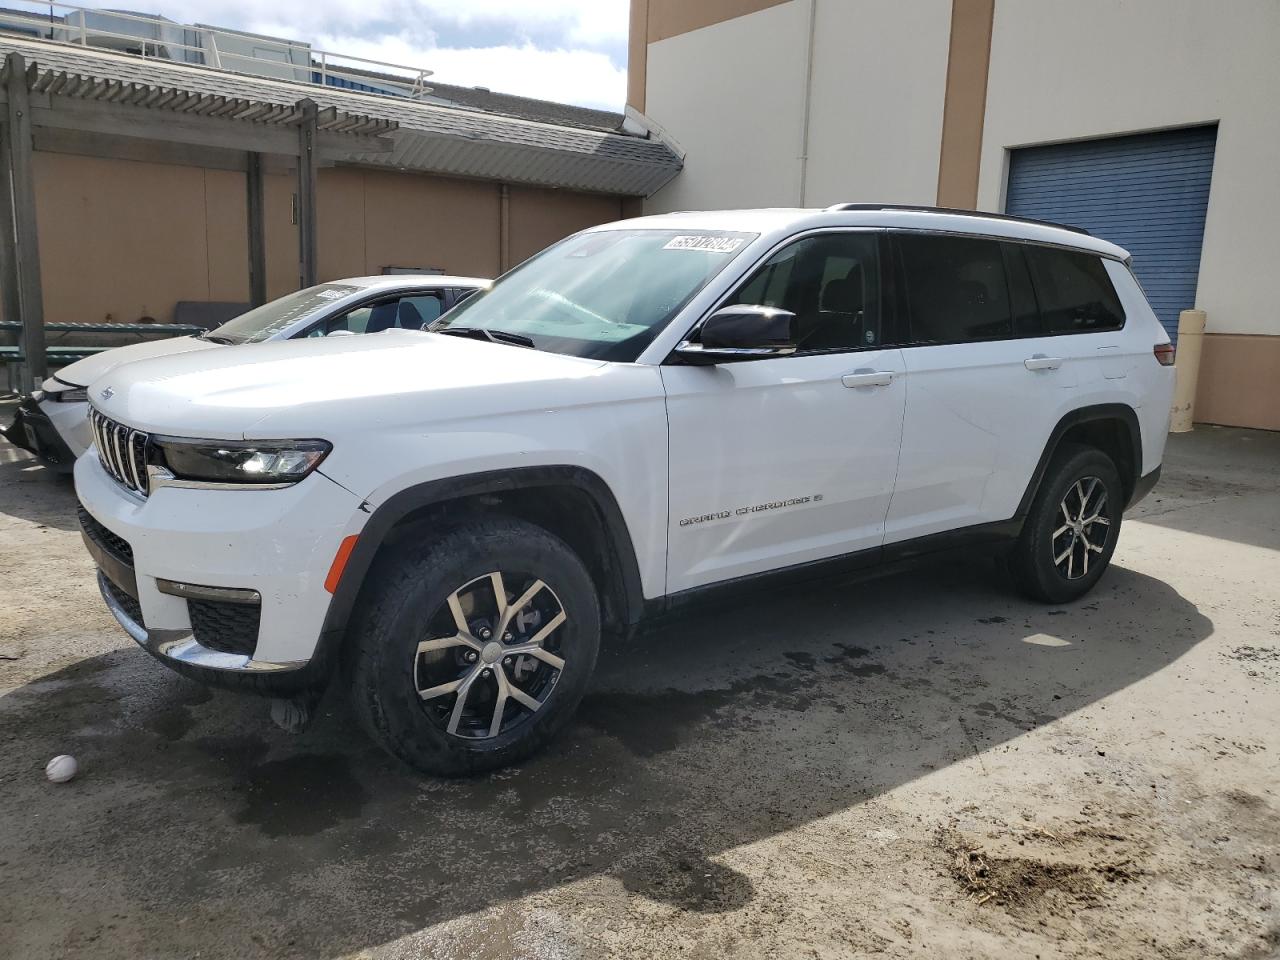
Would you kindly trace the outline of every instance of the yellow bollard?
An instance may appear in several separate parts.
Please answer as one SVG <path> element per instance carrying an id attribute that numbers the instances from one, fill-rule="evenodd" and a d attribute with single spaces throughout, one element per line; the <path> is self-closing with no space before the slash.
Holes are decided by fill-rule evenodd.
<path id="1" fill-rule="evenodd" d="M 1188 432 L 1193 429 L 1194 409 L 1206 315 L 1201 309 L 1183 310 L 1179 316 L 1175 369 L 1176 369 L 1175 393 L 1171 414 L 1170 431 L 1174 433 Z"/>

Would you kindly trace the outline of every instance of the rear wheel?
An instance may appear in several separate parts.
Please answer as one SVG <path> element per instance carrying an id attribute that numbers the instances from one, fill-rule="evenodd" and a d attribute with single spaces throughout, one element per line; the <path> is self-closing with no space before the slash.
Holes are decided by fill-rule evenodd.
<path id="1" fill-rule="evenodd" d="M 600 631 L 598 599 L 589 574 L 569 547 L 544 529 L 513 518 L 487 517 L 459 526 L 430 543 L 401 550 L 374 566 L 369 575 L 384 581 L 374 593 L 349 653 L 351 690 L 356 711 L 372 736 L 387 750 L 423 772 L 448 775 L 477 772 L 513 763 L 536 751 L 566 724 L 584 693 L 595 664 Z"/>
<path id="2" fill-rule="evenodd" d="M 1095 585 L 1108 566 L 1118 538 L 1124 501 L 1123 490 L 1115 464 L 1106 454 L 1096 448 L 1072 444 L 1057 451 L 1037 493 L 1019 539 L 1009 558 L 1010 571 L 1019 589 L 1030 598 L 1049 603 L 1067 602 L 1083 595 Z"/>

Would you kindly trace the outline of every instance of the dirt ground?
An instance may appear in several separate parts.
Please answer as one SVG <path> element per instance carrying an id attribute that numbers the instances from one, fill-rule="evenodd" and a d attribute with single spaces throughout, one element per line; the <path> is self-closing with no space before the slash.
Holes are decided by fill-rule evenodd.
<path id="1" fill-rule="evenodd" d="M 1089 599 L 1057 609 L 1018 600 L 988 562 L 978 562 L 848 586 L 763 595 L 752 604 L 674 621 L 607 651 L 582 715 L 551 751 L 523 767 L 460 783 L 419 778 L 378 752 L 355 729 L 340 695 L 330 695 L 312 729 L 293 737 L 270 726 L 264 702 L 205 690 L 170 673 L 136 649 L 103 609 L 74 522 L 72 488 L 0 443 L 0 957 L 739 958 L 774 957 L 1265 958 L 1280 950 L 1280 435 L 1202 427 L 1171 440 L 1163 484 L 1126 522 L 1113 568 Z M 78 756 L 83 773 L 66 786 L 47 783 L 43 764 L 64 751 Z"/>

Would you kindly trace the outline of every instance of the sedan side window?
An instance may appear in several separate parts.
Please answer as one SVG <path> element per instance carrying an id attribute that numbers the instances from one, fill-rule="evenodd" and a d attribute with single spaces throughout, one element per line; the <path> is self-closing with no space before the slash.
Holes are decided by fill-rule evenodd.
<path id="1" fill-rule="evenodd" d="M 399 305 L 398 326 L 408 329 L 421 329 L 424 325 L 433 322 L 442 314 L 443 300 L 439 294 L 419 294 L 402 298 Z"/>
<path id="2" fill-rule="evenodd" d="M 879 345 L 882 341 L 878 234 L 862 232 L 858 233 L 825 233 L 799 239 L 775 253 L 751 275 L 725 305 L 760 305 L 786 309 L 797 316 L 799 353 L 846 350 Z"/>
<path id="3" fill-rule="evenodd" d="M 339 331 L 355 334 L 375 333 L 394 328 L 417 330 L 438 318 L 442 312 L 443 302 L 441 293 L 428 292 L 393 298 L 371 304 L 366 304 L 334 317 L 307 330 L 303 337 L 321 337 Z"/>

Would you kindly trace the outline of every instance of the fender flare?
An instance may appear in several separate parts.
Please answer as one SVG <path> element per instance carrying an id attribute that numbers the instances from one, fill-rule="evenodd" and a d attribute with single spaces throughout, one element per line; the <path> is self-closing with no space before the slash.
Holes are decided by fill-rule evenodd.
<path id="1" fill-rule="evenodd" d="M 635 550 L 625 519 L 609 486 L 597 473 L 575 465 L 551 465 L 507 469 L 469 474 L 418 484 L 399 491 L 375 508 L 357 538 L 332 597 L 322 631 L 321 644 L 326 647 L 341 642 L 368 572 L 391 531 L 408 516 L 427 507 L 460 498 L 544 487 L 572 487 L 584 493 L 592 502 L 602 520 L 614 564 L 621 581 L 621 616 L 628 626 L 635 625 L 643 615 L 645 603 Z M 367 501 L 360 508 L 368 510 Z"/>
<path id="2" fill-rule="evenodd" d="M 1108 420 L 1118 420 L 1126 424 L 1131 444 L 1131 452 L 1133 467 L 1132 476 L 1120 476 L 1131 498 L 1137 489 L 1142 467 L 1142 448 L 1141 427 L 1135 410 L 1126 404 L 1110 403 L 1078 408 L 1067 413 L 1056 424 L 1047 441 L 1030 480 L 1017 508 L 1015 519 L 1022 520 L 1029 514 L 1032 502 L 1050 463 L 1065 434 L 1073 427 L 1084 423 Z"/>

